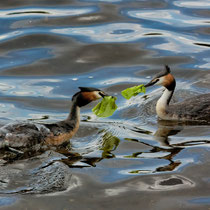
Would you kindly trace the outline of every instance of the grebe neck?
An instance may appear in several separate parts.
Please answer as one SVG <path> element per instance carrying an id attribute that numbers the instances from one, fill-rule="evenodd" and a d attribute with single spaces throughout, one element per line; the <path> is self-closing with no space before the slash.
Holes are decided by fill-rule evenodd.
<path id="1" fill-rule="evenodd" d="M 70 122 L 72 125 L 72 123 L 75 124 L 75 127 L 78 123 L 79 125 L 80 117 L 80 108 L 77 104 L 76 101 L 73 101 L 70 112 L 66 120 L 66 122 Z"/>
<path id="2" fill-rule="evenodd" d="M 157 101 L 156 108 L 157 115 L 162 119 L 167 119 L 168 110 L 169 104 L 174 92 L 174 89 L 172 89 L 170 90 L 166 88 L 163 93 L 159 100 Z"/>

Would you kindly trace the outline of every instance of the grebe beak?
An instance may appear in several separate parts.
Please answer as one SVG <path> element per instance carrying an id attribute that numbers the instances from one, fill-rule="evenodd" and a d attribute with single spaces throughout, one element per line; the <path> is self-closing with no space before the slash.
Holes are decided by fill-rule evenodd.
<path id="1" fill-rule="evenodd" d="M 149 83 L 148 83 L 145 85 L 143 86 L 147 87 L 151 86 L 158 82 L 160 80 L 156 79 L 151 80 Z"/>
<path id="2" fill-rule="evenodd" d="M 100 91 L 99 94 L 101 96 L 104 98 L 106 96 L 110 96 L 104 92 Z"/>

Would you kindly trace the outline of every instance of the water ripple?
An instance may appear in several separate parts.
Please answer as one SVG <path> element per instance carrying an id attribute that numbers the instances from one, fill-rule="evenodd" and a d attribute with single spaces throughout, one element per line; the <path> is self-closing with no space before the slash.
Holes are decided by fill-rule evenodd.
<path id="1" fill-rule="evenodd" d="M 29 64 L 42 58 L 48 58 L 52 57 L 52 54 L 50 49 L 46 48 L 32 48 L 30 49 L 25 49 L 13 51 L 10 51 L 4 58 L 0 58 L 1 66 L 0 65 L 0 70 L 7 68 L 17 67 L 17 66 Z M 23 58 L 25 59 L 22 59 Z"/>
<path id="2" fill-rule="evenodd" d="M 201 8 L 205 9 L 210 8 L 210 4 L 209 0 L 202 0 L 198 1 L 176 1 L 172 2 L 174 3 L 174 5 L 182 7 L 191 8 Z"/>
<path id="3" fill-rule="evenodd" d="M 142 28 L 141 25 L 132 23 L 113 23 L 109 24 L 99 25 L 88 27 L 79 27 L 52 29 L 51 32 L 53 33 L 66 35 L 81 36 L 87 37 L 90 40 L 96 42 L 104 43 L 109 42 L 130 42 L 135 41 L 140 38 L 142 37 L 143 33 L 145 33 L 145 29 Z"/>
<path id="4" fill-rule="evenodd" d="M 130 17 L 140 19 L 151 20 L 155 22 L 161 22 L 165 24 L 169 25 L 172 27 L 188 27 L 205 25 L 209 25 L 210 19 L 194 17 L 183 14 L 182 13 L 180 10 L 168 9 L 166 10 L 148 10 L 144 11 L 140 10 L 127 11 L 127 15 Z"/>
<path id="5" fill-rule="evenodd" d="M 91 6 L 93 7 L 88 6 L 90 7 L 63 7 L 55 8 L 45 7 L 47 8 L 42 7 L 38 8 L 38 7 L 21 8 L 17 9 L 18 8 L 13 9 L 3 10 L 0 11 L 0 19 L 3 18 L 7 18 L 5 19 L 11 18 L 15 18 L 17 21 L 17 18 L 23 18 L 44 16 L 51 17 L 55 17 L 74 16 L 86 14 L 97 11 L 99 9 L 95 6 Z"/>

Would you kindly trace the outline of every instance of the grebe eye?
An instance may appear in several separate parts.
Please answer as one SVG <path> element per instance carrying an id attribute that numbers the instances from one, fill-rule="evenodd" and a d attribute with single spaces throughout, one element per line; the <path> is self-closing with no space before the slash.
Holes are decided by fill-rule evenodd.
<path id="1" fill-rule="evenodd" d="M 157 78 L 153 81 L 156 83 L 161 79 Z"/>

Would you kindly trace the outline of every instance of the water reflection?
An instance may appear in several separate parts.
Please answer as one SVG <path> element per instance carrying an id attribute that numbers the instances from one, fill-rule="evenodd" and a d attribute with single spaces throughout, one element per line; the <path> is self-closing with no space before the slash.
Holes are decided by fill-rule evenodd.
<path id="1" fill-rule="evenodd" d="M 168 175 L 164 177 L 155 177 L 149 176 L 147 180 L 142 181 L 142 178 L 141 180 L 135 179 L 132 180 L 128 183 L 123 183 L 123 185 L 119 186 L 115 186 L 107 188 L 104 191 L 105 196 L 108 197 L 112 196 L 110 197 L 118 196 L 125 193 L 129 193 L 130 194 L 134 190 L 135 194 L 140 191 L 144 192 L 144 193 L 148 191 L 161 191 L 181 189 L 191 188 L 194 187 L 195 183 L 185 177 L 176 175 Z"/>
<path id="2" fill-rule="evenodd" d="M 148 141 L 143 141 L 135 139 L 129 138 L 124 139 L 128 141 L 133 141 L 147 146 L 151 148 L 150 150 L 137 152 L 125 156 L 122 158 L 128 159 L 132 159 L 141 161 L 141 168 L 137 169 L 137 168 L 130 170 L 129 169 L 123 170 L 125 169 L 119 171 L 120 174 L 128 175 L 129 174 L 133 175 L 138 174 L 150 174 L 163 172 L 168 171 L 168 172 L 172 171 L 176 171 L 179 167 L 183 167 L 184 165 L 188 164 L 190 160 L 185 160 L 185 158 L 176 158 L 186 147 L 204 145 L 209 144 L 210 140 L 185 140 L 179 143 L 172 143 L 170 137 L 176 135 L 184 129 L 186 125 L 183 125 L 179 123 L 174 122 L 170 122 L 158 121 L 158 130 L 154 133 L 153 137 L 159 144 L 157 145 L 152 142 Z M 153 160 L 153 163 L 150 161 L 147 160 Z M 133 166 L 135 168 L 135 161 Z M 165 160 L 168 161 L 167 165 Z M 150 134 L 149 130 L 148 132 L 149 136 Z M 157 160 L 163 160 L 159 162 Z M 143 160 L 143 165 L 142 163 Z"/>
<path id="3" fill-rule="evenodd" d="M 15 31 L 1 34 L 0 36 L 0 40 L 2 41 L 6 40 L 13 39 L 16 37 L 20 36 L 24 34 L 24 32 L 19 30 L 17 30 Z"/>
<path id="4" fill-rule="evenodd" d="M 103 139 L 103 143 L 101 149 L 103 151 L 102 156 L 102 158 L 114 158 L 115 156 L 112 152 L 116 150 L 120 142 L 120 139 L 115 136 L 114 136 L 109 132 L 108 132 L 104 134 Z"/>
<path id="5" fill-rule="evenodd" d="M 15 197 L 11 198 L 13 197 L 1 197 L 0 200 L 0 205 L 1 207 L 10 205 L 14 205 L 16 202 L 17 200 L 18 202 L 18 198 L 13 198 Z"/>
<path id="6" fill-rule="evenodd" d="M 141 40 L 148 44 L 149 48 L 156 49 L 160 49 L 166 51 L 167 53 L 172 52 L 183 53 L 187 52 L 191 54 L 192 53 L 202 52 L 204 50 L 201 46 L 199 47 L 194 45 L 194 43 L 201 43 L 205 41 L 208 42 L 208 38 L 201 36 L 196 37 L 191 34 L 191 31 L 181 36 L 177 34 L 176 30 L 172 29 L 169 33 L 169 30 L 166 31 L 158 28 L 154 29 L 148 29 L 147 24 L 125 23 L 110 23 L 108 24 L 84 27 L 78 27 L 51 29 L 50 33 L 67 36 L 71 36 L 84 42 L 97 43 L 118 43 L 137 42 Z M 156 42 L 154 45 L 150 38 L 154 37 L 156 38 Z M 186 46 L 183 50 L 183 43 Z"/>
<path id="7" fill-rule="evenodd" d="M 170 139 L 169 136 L 171 136 L 175 135 L 180 132 L 183 128 L 183 126 L 176 122 L 170 121 L 172 122 L 168 121 L 159 120 L 158 123 L 158 128 L 154 135 L 154 138 L 159 142 L 161 146 L 171 147 Z"/>
<path id="8" fill-rule="evenodd" d="M 150 140 L 149 141 L 145 140 L 142 141 L 141 138 L 139 140 L 130 138 L 125 138 L 126 141 L 132 142 L 136 142 L 145 146 L 152 149 L 132 153 L 131 155 L 117 155 L 119 145 L 123 142 L 118 137 L 120 132 L 121 135 L 124 135 L 124 128 L 129 132 L 126 134 L 136 133 L 136 136 L 140 136 L 144 134 L 151 136 L 152 132 L 142 130 L 139 128 L 131 128 L 127 125 L 122 126 L 122 128 L 120 124 L 115 125 L 114 131 L 115 135 L 112 134 L 113 126 L 109 131 L 103 130 L 100 131 L 102 140 L 99 149 L 103 151 L 98 157 L 91 157 L 91 153 L 87 154 L 83 157 L 81 155 L 79 162 L 72 163 L 65 160 L 65 164 L 68 162 L 69 167 L 81 167 L 95 166 L 104 159 L 114 158 L 117 160 L 123 159 L 125 160 L 127 159 L 134 160 L 132 165 L 129 167 L 133 167 L 136 169 L 119 169 L 118 173 L 122 175 L 151 174 L 169 171 L 168 172 L 177 170 L 179 167 L 183 167 L 184 165 L 189 163 L 189 160 L 182 159 L 176 157 L 183 150 L 187 147 L 204 144 L 209 144 L 210 141 L 206 140 L 198 140 L 186 141 L 174 144 L 170 141 L 170 137 L 176 135 L 183 130 L 185 125 L 181 125 L 173 122 L 158 121 L 158 130 L 152 135 L 154 140 L 158 142 L 158 145 Z M 141 168 L 137 169 L 135 165 L 136 165 L 138 159 L 141 163 Z M 86 164 L 84 166 L 81 162 Z M 139 133 L 139 129 L 141 130 Z"/>
<path id="9" fill-rule="evenodd" d="M 148 29 L 144 28 L 144 31 L 140 24 L 130 23 L 110 23 L 108 24 L 100 25 L 88 27 L 78 27 L 53 29 L 52 28 L 51 33 L 67 35 L 68 37 L 69 35 L 76 36 L 81 36 L 86 37 L 89 41 L 102 43 L 111 42 L 116 42 L 114 43 L 123 42 L 131 42 L 137 40 L 142 37 L 143 33 L 143 30 L 145 33 L 147 30 Z M 150 31 L 151 33 L 151 29 L 147 31 Z"/>
<path id="10" fill-rule="evenodd" d="M 17 21 L 17 18 L 29 17 L 40 16 L 54 17 L 73 16 L 91 13 L 96 11 L 99 9 L 95 6 L 91 6 L 93 7 L 61 7 L 53 8 L 45 7 L 47 8 L 42 7 L 42 8 L 35 7 L 29 8 L 31 7 L 26 8 L 22 8 L 18 9 L 17 8 L 13 9 L 3 10 L 0 11 L 0 19 L 3 18 L 7 19 L 10 18 L 15 18 Z"/>
<path id="11" fill-rule="evenodd" d="M 29 49 L 10 51 L 11 52 L 5 55 L 6 58 L 0 58 L 0 62 L 3 64 L 0 66 L 0 70 L 7 68 L 12 68 L 25 65 L 30 64 L 40 59 L 52 58 L 53 56 L 51 50 L 47 48 L 38 48 L 34 49 Z M 7 38 L 9 38 L 8 36 Z"/>
<path id="12" fill-rule="evenodd" d="M 133 174 L 151 174 L 159 172 L 169 171 L 173 171 L 176 170 L 177 167 L 182 164 L 182 162 L 178 160 L 179 161 L 174 160 L 174 159 L 176 156 L 183 148 L 179 147 L 175 147 L 167 148 L 159 146 L 154 146 L 150 144 L 144 143 L 146 142 L 140 142 L 148 146 L 152 147 L 152 149 L 150 151 L 140 152 L 133 153 L 132 155 L 128 156 L 125 157 L 128 158 L 138 158 L 139 160 L 146 159 L 153 159 L 155 164 L 155 160 L 162 160 L 164 161 L 159 162 L 158 164 L 151 167 L 151 165 L 148 166 L 144 165 L 143 164 L 142 169 L 137 169 L 129 171 L 128 172 L 128 173 Z M 167 142 L 168 136 L 163 137 L 163 135 L 161 135 L 161 143 L 164 142 L 164 143 Z M 166 160 L 169 162 L 167 164 L 164 160 Z M 158 140 L 160 140 L 159 137 Z"/>
<path id="13" fill-rule="evenodd" d="M 185 14 L 182 14 L 180 10 L 173 10 L 167 9 L 169 10 L 155 10 L 157 11 L 152 10 L 148 10 L 144 11 L 140 10 L 127 11 L 127 15 L 131 17 L 140 19 L 151 20 L 155 22 L 161 22 L 168 25 L 175 27 L 190 27 L 200 25 L 209 25 L 208 20 L 209 19 L 203 18 L 194 17 L 190 16 L 190 17 Z"/>
<path id="14" fill-rule="evenodd" d="M 207 0 L 202 0 L 200 1 L 180 1 L 182 2 L 178 1 L 174 1 L 174 3 L 173 1 L 174 5 L 181 7 L 190 8 L 201 8 L 205 9 L 210 7 L 210 2 Z"/>

